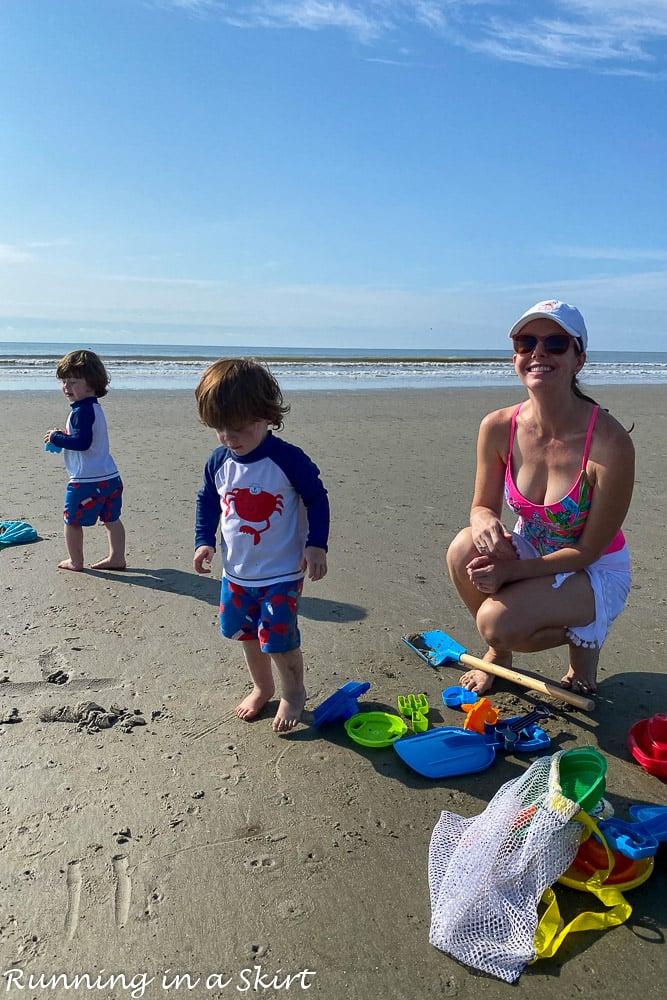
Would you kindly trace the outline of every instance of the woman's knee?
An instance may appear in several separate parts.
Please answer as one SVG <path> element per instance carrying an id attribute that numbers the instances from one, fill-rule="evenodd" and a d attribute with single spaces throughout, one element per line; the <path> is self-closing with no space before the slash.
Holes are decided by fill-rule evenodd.
<path id="1" fill-rule="evenodd" d="M 476 616 L 476 624 L 480 635 L 489 646 L 501 649 L 513 649 L 520 637 L 520 622 L 510 608 L 491 597 L 486 600 L 479 609 Z"/>
<path id="2" fill-rule="evenodd" d="M 471 554 L 473 549 L 471 529 L 468 527 L 461 530 L 454 538 L 447 549 L 446 559 L 450 575 L 460 574 L 466 567 L 472 556 Z"/>

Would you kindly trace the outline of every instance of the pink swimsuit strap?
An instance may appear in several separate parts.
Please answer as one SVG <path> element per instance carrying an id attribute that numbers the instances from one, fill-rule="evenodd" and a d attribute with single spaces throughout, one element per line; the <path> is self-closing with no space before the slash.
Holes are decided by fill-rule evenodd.
<path id="1" fill-rule="evenodd" d="M 586 511 L 590 502 L 590 487 L 586 475 L 586 467 L 590 452 L 594 429 L 600 405 L 595 404 L 589 421 L 580 472 L 567 494 L 560 500 L 548 505 L 535 504 L 520 493 L 514 480 L 511 467 L 517 417 L 523 403 L 520 403 L 512 413 L 505 478 L 505 499 L 513 510 L 518 513 L 528 533 L 535 528 L 535 518 L 547 522 L 554 533 L 562 538 L 567 536 L 567 528 L 558 530 L 553 526 L 551 517 L 556 511 L 560 516 L 566 509 L 573 518 Z M 623 534 L 620 529 L 606 552 L 616 551 L 626 543 Z M 585 500 L 585 506 L 579 506 L 582 502 L 587 490 L 589 499 Z"/>
<path id="2" fill-rule="evenodd" d="M 516 407 L 512 414 L 507 462 L 508 478 L 516 494 L 522 497 L 525 502 L 530 504 L 534 507 L 545 506 L 532 503 L 520 494 L 514 481 L 511 469 L 511 464 L 516 427 L 516 420 L 523 403 L 519 403 Z M 566 496 L 570 495 L 575 491 L 582 473 L 585 473 L 586 465 L 589 457 L 593 433 L 599 409 L 599 404 L 595 404 L 589 422 L 582 461 L 580 475 L 575 482 Z"/>

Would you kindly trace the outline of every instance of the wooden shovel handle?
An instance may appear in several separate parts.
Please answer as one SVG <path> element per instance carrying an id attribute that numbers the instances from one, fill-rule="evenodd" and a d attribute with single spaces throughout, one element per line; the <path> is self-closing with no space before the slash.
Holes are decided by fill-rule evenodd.
<path id="1" fill-rule="evenodd" d="M 595 707 L 594 700 L 575 693 L 569 690 L 542 680 L 534 678 L 517 671 L 488 662 L 467 653 L 462 653 L 459 658 L 459 662 L 471 667 L 482 670 L 487 673 L 497 676 L 530 689 L 535 690 L 566 702 L 585 711 L 593 711 Z"/>

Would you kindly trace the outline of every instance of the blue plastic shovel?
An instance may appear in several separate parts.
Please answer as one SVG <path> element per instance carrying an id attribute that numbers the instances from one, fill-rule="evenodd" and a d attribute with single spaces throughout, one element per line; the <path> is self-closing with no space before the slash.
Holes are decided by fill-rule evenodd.
<path id="1" fill-rule="evenodd" d="M 488 662 L 467 653 L 465 648 L 448 635 L 440 630 L 433 630 L 401 637 L 402 641 L 431 666 L 437 667 L 449 662 L 458 663 L 481 670 L 527 688 L 537 691 L 587 711 L 593 711 L 595 707 L 594 700 L 575 693 L 569 690 L 523 673 Z"/>

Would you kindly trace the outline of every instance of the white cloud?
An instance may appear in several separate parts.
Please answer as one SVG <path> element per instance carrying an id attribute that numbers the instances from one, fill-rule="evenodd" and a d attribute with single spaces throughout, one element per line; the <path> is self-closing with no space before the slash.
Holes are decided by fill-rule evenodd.
<path id="1" fill-rule="evenodd" d="M 33 240 L 18 244 L 0 244 L 0 263 L 8 264 L 23 264 L 34 261 L 42 251 L 69 246 L 69 242 L 65 240 L 47 241 L 39 241 Z"/>
<path id="2" fill-rule="evenodd" d="M 637 261 L 667 261 L 667 250 L 643 248 L 564 246 L 554 245 L 543 248 L 546 255 L 557 257 L 562 257 L 585 260 L 614 261 L 630 262 Z"/>
<path id="3" fill-rule="evenodd" d="M 508 284 L 474 281 L 424 292 L 407 289 L 361 285 L 314 285 L 220 282 L 190 277 L 157 280 L 151 276 L 123 275 L 103 276 L 64 266 L 49 271 L 34 260 L 29 267 L 11 267 L 0 260 L 0 284 L 4 284 L 0 315 L 8 323 L 43 320 L 49 328 L 60 323 L 123 324 L 140 339 L 150 327 L 163 330 L 181 327 L 180 340 L 196 337 L 204 344 L 211 330 L 236 331 L 247 338 L 256 330 L 255 343 L 277 342 L 282 346 L 333 343 L 348 347 L 360 344 L 405 347 L 460 346 L 461 340 L 471 346 L 492 347 L 502 341 L 502 332 L 533 302 L 556 296 L 580 306 L 591 331 L 596 330 L 595 349 L 622 349 L 628 328 L 648 339 L 655 350 L 667 350 L 667 333 L 662 322 L 667 310 L 667 269 L 621 274 L 600 273 L 583 279 L 560 279 L 553 265 L 542 283 Z"/>
<path id="4" fill-rule="evenodd" d="M 23 263 L 32 259 L 32 255 L 28 252 L 24 246 L 8 244 L 0 244 L 0 263 Z"/>
<path id="5" fill-rule="evenodd" d="M 665 70 L 660 48 L 667 39 L 667 0 L 534 0 L 529 5 L 523 0 L 259 0 L 239 2 L 232 0 L 152 0 L 202 16 L 212 16 L 238 28 L 293 28 L 305 30 L 340 29 L 348 32 L 364 43 L 397 42 L 403 30 L 418 27 L 450 43 L 498 60 L 551 68 L 579 68 L 609 73 L 663 76 Z"/>
<path id="6" fill-rule="evenodd" d="M 648 17 L 642 9 L 618 0 L 615 11 L 593 1 L 575 6 L 567 0 L 557 0 L 542 6 L 551 8 L 551 14 L 536 14 L 528 19 L 503 16 L 501 12 L 480 23 L 481 37 L 475 37 L 467 33 L 461 42 L 471 49 L 502 60 L 552 68 L 585 68 L 608 72 L 648 75 L 663 72 L 654 52 L 658 42 L 667 39 L 667 5 L 659 3 L 664 10 L 662 16 Z"/>
<path id="7" fill-rule="evenodd" d="M 239 28 L 293 28 L 313 31 L 332 28 L 346 30 L 363 41 L 369 42 L 394 26 L 395 0 L 363 0 L 359 3 L 345 0 L 258 0 L 254 2 L 229 2 L 225 0 L 162 0 L 162 5 L 176 7 L 201 16 L 214 16 L 232 26 Z"/>

